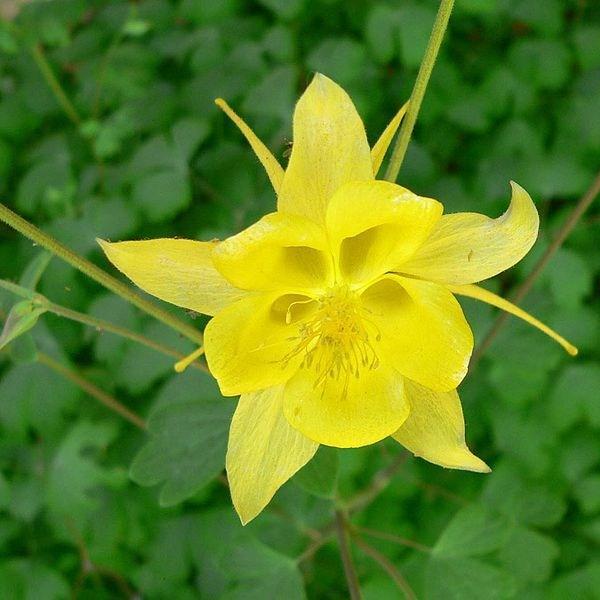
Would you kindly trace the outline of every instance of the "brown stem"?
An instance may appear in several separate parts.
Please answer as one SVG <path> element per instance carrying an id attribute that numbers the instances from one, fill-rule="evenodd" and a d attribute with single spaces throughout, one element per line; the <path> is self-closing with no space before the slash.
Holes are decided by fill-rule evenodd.
<path id="1" fill-rule="evenodd" d="M 524 281 L 517 287 L 510 300 L 515 304 L 520 303 L 530 291 L 544 269 L 552 257 L 556 253 L 600 192 L 600 173 L 598 173 L 588 190 L 583 195 L 557 233 L 551 243 L 540 258 Z M 470 370 L 473 370 L 507 321 L 510 315 L 503 312 L 498 316 L 493 325 L 474 353 L 471 361 Z"/>
<path id="2" fill-rule="evenodd" d="M 407 581 L 388 558 L 377 550 L 365 542 L 359 536 L 354 536 L 353 540 L 359 548 L 381 566 L 404 594 L 408 600 L 417 600 L 414 592 Z"/>
<path id="3" fill-rule="evenodd" d="M 44 353 L 38 351 L 38 362 L 50 368 L 66 378 L 88 394 L 96 399 L 112 411 L 117 413 L 140 429 L 145 430 L 147 426 L 144 420 L 117 400 L 75 371 L 63 365 Z"/>
<path id="4" fill-rule="evenodd" d="M 392 542 L 400 545 L 412 548 L 419 551 L 427 553 L 431 552 L 431 547 L 425 545 L 415 541 L 382 531 L 360 526 L 353 525 L 351 530 L 376 538 Z"/>
<path id="5" fill-rule="evenodd" d="M 361 595 L 360 588 L 355 568 L 353 563 L 348 536 L 346 515 L 340 510 L 335 510 L 336 531 L 338 538 L 341 556 L 345 575 L 351 600 L 361 600 Z"/>
<path id="6" fill-rule="evenodd" d="M 381 492 L 386 488 L 394 477 L 401 469 L 409 458 L 409 454 L 405 452 L 398 454 L 392 463 L 376 473 L 368 487 L 360 492 L 346 503 L 347 512 L 354 512 L 363 509 L 376 499 Z"/>

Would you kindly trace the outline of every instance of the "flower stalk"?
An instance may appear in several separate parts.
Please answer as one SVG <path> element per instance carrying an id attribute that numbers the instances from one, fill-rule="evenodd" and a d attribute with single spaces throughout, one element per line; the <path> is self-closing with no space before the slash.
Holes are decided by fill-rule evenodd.
<path id="1" fill-rule="evenodd" d="M 392 182 L 396 181 L 408 147 L 426 89 L 441 46 L 454 4 L 454 0 L 441 0 L 440 6 L 433 27 L 425 54 L 420 67 L 410 99 L 408 110 L 402 122 L 400 129 L 385 176 L 386 180 Z"/>
<path id="2" fill-rule="evenodd" d="M 183 322 L 173 315 L 150 302 L 121 282 L 83 257 L 77 254 L 12 211 L 4 205 L 0 203 L 0 219 L 17 231 L 37 244 L 48 250 L 101 285 L 173 329 L 197 344 L 202 346 L 203 340 L 201 333 L 193 327 Z"/>

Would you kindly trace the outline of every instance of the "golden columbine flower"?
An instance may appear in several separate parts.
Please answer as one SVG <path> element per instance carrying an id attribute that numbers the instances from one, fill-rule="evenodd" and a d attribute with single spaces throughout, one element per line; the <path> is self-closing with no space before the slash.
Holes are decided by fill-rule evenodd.
<path id="1" fill-rule="evenodd" d="M 473 335 L 454 293 L 475 298 L 511 312 L 547 333 L 573 355 L 576 349 L 542 323 L 503 299 L 473 284 L 510 268 L 528 252 L 537 237 L 539 218 L 529 194 L 514 182 L 509 210 L 497 220 L 476 213 L 443 214 L 443 206 L 432 198 L 420 197 L 402 186 L 375 179 L 387 149 L 405 111 L 401 109 L 371 149 L 361 120 L 347 93 L 327 77 L 317 74 L 299 101 L 294 112 L 292 153 L 285 171 L 261 141 L 222 99 L 216 102 L 243 132 L 265 169 L 278 197 L 277 209 L 242 232 L 218 243 L 168 239 L 114 243 L 100 242 L 109 260 L 141 288 L 167 302 L 213 316 L 204 333 L 207 364 L 225 396 L 241 396 L 231 425 L 226 464 L 233 502 L 244 524 L 263 510 L 278 488 L 312 458 L 320 444 L 341 447 L 360 447 L 391 436 L 415 454 L 444 467 L 487 472 L 489 467 L 467 449 L 461 405 L 456 389 L 466 374 L 473 347 Z"/>

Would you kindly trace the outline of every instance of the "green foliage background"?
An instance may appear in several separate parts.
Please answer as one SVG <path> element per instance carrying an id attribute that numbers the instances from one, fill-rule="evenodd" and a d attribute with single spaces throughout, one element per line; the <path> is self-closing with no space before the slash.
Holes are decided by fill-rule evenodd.
<path id="1" fill-rule="evenodd" d="M 410 91 L 438 3 L 432 0 L 175 0 L 113 1 L 54 0 L 24 4 L 18 16 L 0 27 L 0 193 L 2 201 L 77 251 L 109 269 L 93 240 L 184 236 L 205 240 L 234 233 L 275 206 L 266 175 L 234 126 L 214 107 L 213 98 L 223 96 L 242 114 L 283 161 L 294 102 L 316 69 L 330 75 L 348 90 L 364 117 L 372 142 Z M 138 593 L 144 598 L 346 598 L 347 593 L 335 540 L 329 541 L 312 559 L 296 560 L 332 518 L 331 479 L 336 473 L 342 497 L 359 493 L 401 450 L 392 442 L 358 450 L 321 452 L 317 463 L 279 491 L 270 508 L 246 528 L 240 526 L 220 476 L 232 400 L 220 398 L 214 382 L 196 370 L 175 376 L 171 359 L 117 337 L 48 314 L 41 317 L 34 329 L 0 354 L 0 597 L 5 599 L 120 598 Z M 552 261 L 524 305 L 579 346 L 582 354 L 573 360 L 540 333 L 512 319 L 461 388 L 470 446 L 494 468 L 490 476 L 448 471 L 410 457 L 386 490 L 353 519 L 360 525 L 420 542 L 433 550 L 418 551 L 394 542 L 365 537 L 394 563 L 420 599 L 600 598 L 600 319 L 598 295 L 600 216 L 596 203 Z M 441 200 L 448 211 L 471 210 L 497 216 L 508 204 L 510 178 L 520 182 L 536 200 L 543 223 L 539 241 L 530 257 L 492 284 L 504 293 L 524 278 L 600 167 L 600 5 L 590 0 L 458 0 L 441 57 L 435 70 L 399 183 Z M 193 349 L 171 332 L 53 258 L 37 289 L 55 302 L 116 322 L 188 352 Z M 69 366 L 150 420 L 150 437 L 106 409 L 55 371 L 34 360 L 33 339 L 38 350 Z M 4 226 L 0 231 L 0 277 L 17 281 L 39 250 Z M 401 594 L 376 563 L 354 548 L 365 599 L 397 598 Z M 78 127 L 68 119 L 34 61 L 30 48 L 39 44 L 81 117 Z M 496 312 L 486 306 L 465 303 L 478 340 L 488 331 Z M 0 290 L 3 317 L 17 299 Z M 5 12 L 18 2 L 3 2 Z"/>

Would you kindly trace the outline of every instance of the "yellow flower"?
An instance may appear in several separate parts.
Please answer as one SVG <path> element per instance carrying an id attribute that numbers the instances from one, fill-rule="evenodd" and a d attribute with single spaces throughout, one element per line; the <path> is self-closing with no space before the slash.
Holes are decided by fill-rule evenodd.
<path id="1" fill-rule="evenodd" d="M 538 233 L 538 214 L 528 192 L 513 182 L 510 208 L 498 220 L 472 213 L 442 215 L 442 204 L 375 177 L 403 114 L 401 109 L 371 150 L 360 118 L 347 93 L 327 77 L 317 74 L 294 109 L 293 150 L 285 171 L 256 135 L 221 99 L 216 102 L 242 130 L 266 170 L 278 197 L 277 210 L 238 234 L 219 243 L 169 239 L 114 243 L 100 242 L 108 258 L 141 288 L 168 302 L 213 316 L 204 333 L 207 362 L 224 396 L 241 396 L 230 428 L 227 469 L 234 504 L 244 524 L 258 515 L 283 483 L 314 456 L 319 444 L 356 448 L 391 436 L 415 454 L 444 467 L 486 472 L 490 469 L 466 447 L 462 410 L 456 389 L 466 374 L 473 347 L 473 335 L 454 294 L 468 295 L 516 314 L 554 338 L 573 354 L 577 351 L 559 335 L 513 305 L 474 284 L 510 268 L 530 250 Z"/>

